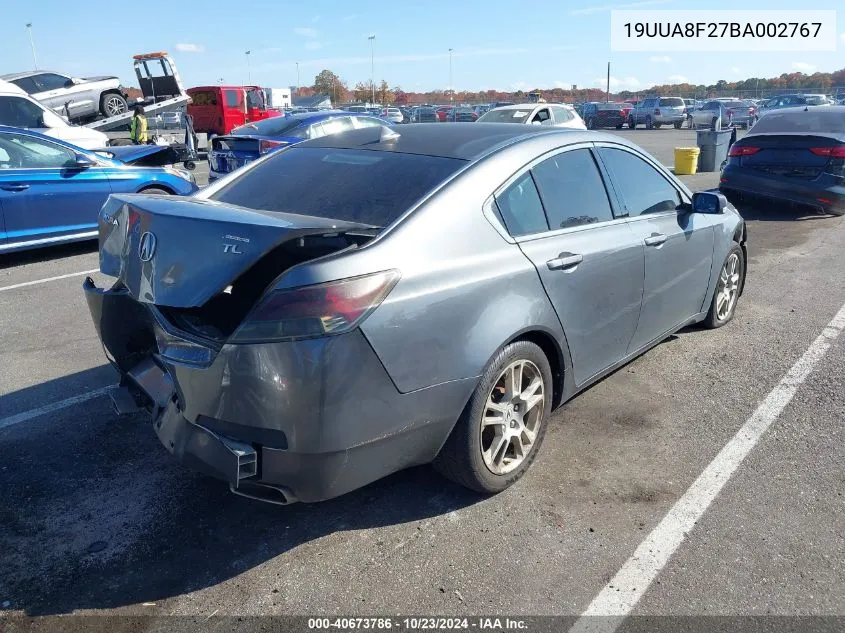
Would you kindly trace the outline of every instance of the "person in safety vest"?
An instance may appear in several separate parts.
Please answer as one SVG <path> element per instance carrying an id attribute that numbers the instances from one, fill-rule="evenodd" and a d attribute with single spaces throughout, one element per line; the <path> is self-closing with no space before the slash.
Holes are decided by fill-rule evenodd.
<path id="1" fill-rule="evenodd" d="M 144 110 L 142 106 L 137 106 L 134 111 L 134 114 L 131 120 L 130 133 L 130 138 L 133 144 L 145 144 L 148 140 L 147 129 L 148 131 L 148 124 L 144 114 Z"/>

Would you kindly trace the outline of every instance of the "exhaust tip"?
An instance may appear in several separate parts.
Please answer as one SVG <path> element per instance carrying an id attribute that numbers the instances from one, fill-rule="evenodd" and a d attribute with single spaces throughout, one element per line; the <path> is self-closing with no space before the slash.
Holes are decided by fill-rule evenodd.
<path id="1" fill-rule="evenodd" d="M 256 500 L 277 505 L 289 505 L 297 502 L 298 500 L 294 493 L 286 487 L 263 483 L 241 481 L 236 488 L 232 483 L 229 487 L 231 492 L 237 495 Z"/>

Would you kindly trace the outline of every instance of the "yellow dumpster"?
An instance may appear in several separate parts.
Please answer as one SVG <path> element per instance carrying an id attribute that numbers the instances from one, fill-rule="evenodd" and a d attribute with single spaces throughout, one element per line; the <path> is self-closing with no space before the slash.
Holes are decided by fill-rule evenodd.
<path id="1" fill-rule="evenodd" d="M 697 170 L 697 166 L 700 149 L 697 147 L 675 147 L 674 151 L 675 167 L 674 171 L 676 175 L 688 175 L 695 174 Z"/>

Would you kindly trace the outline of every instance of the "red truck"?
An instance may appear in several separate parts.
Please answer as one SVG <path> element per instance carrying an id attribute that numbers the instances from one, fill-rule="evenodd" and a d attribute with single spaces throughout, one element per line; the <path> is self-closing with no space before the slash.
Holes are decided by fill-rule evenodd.
<path id="1" fill-rule="evenodd" d="M 257 86 L 201 86 L 187 89 L 187 93 L 192 98 L 187 108 L 187 113 L 193 117 L 194 131 L 202 133 L 220 135 L 229 134 L 234 128 L 249 122 L 257 121 L 281 115 L 279 110 L 268 109 L 263 89 Z"/>

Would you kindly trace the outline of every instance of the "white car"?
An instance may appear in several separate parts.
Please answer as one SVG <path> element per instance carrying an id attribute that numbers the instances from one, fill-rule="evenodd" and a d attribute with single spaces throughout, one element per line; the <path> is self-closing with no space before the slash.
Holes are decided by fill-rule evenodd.
<path id="1" fill-rule="evenodd" d="M 395 107 L 386 107 L 381 110 L 380 116 L 385 119 L 394 123 L 402 123 L 404 119 L 403 115 L 400 109 Z"/>
<path id="2" fill-rule="evenodd" d="M 108 146 L 109 137 L 105 134 L 85 127 L 72 125 L 64 118 L 31 97 L 22 89 L 11 83 L 0 81 L 0 125 L 28 129 L 68 142 L 84 149 L 96 149 Z"/>
<path id="3" fill-rule="evenodd" d="M 526 104 L 508 105 L 492 109 L 478 118 L 477 122 L 510 123 L 518 123 L 586 130 L 586 125 L 580 116 L 571 106 L 564 104 L 556 104 L 542 103 L 536 104 L 530 103 Z"/>

